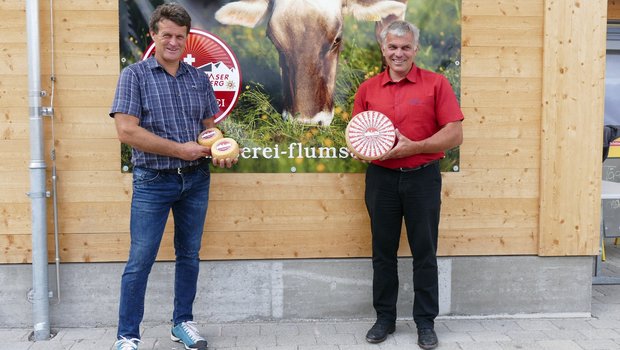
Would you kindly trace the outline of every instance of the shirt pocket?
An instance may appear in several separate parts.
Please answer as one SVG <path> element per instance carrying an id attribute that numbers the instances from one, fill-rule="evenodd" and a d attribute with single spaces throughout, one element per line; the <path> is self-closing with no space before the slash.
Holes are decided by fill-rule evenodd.
<path id="1" fill-rule="evenodd" d="M 185 95 L 184 104 L 184 108 L 187 113 L 189 113 L 189 116 L 193 118 L 202 118 L 205 113 L 206 109 L 206 92 L 201 89 L 196 88 L 192 87 L 188 88 Z"/>

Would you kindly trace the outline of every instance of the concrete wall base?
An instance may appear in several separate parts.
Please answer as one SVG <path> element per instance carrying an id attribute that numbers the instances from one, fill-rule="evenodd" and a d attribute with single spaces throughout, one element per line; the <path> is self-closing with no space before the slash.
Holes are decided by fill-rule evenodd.
<path id="1" fill-rule="evenodd" d="M 322 259 L 316 260 L 205 261 L 201 263 L 198 294 L 194 307 L 194 319 L 201 322 L 272 321 L 327 319 L 374 319 L 371 282 L 372 270 L 370 259 Z M 440 281 L 440 317 L 519 317 L 525 315 L 564 315 L 589 316 L 591 308 L 592 257 L 497 256 L 493 257 L 448 257 L 439 259 Z M 55 285 L 49 286 L 55 295 L 50 301 L 51 327 L 114 326 L 117 322 L 120 277 L 125 265 L 121 263 L 61 264 L 61 301 L 56 305 Z M 0 328 L 27 328 L 32 326 L 32 307 L 27 297 L 32 285 L 32 270 L 30 265 L 0 265 Z M 158 324 L 170 321 L 172 312 L 174 263 L 162 262 L 154 265 L 147 290 L 144 324 Z M 413 299 L 412 268 L 411 259 L 402 258 L 399 265 L 400 285 L 398 308 L 399 318 L 410 319 Z M 55 282 L 55 265 L 50 265 L 50 281 Z"/>

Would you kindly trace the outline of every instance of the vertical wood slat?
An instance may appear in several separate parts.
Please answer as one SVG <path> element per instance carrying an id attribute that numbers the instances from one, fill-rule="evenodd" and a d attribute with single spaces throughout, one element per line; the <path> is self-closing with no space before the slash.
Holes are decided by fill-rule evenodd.
<path id="1" fill-rule="evenodd" d="M 543 88 L 542 100 L 541 147 L 539 256 L 555 256 L 583 254 L 596 254 L 599 231 L 600 205 L 601 157 L 605 75 L 606 18 L 607 0 L 595 0 L 584 2 L 571 2 L 555 0 L 546 0 L 544 18 Z M 592 149 L 600 150 L 594 157 Z"/>
<path id="2" fill-rule="evenodd" d="M 608 19 L 611 20 L 620 20 L 620 0 L 608 0 Z"/>

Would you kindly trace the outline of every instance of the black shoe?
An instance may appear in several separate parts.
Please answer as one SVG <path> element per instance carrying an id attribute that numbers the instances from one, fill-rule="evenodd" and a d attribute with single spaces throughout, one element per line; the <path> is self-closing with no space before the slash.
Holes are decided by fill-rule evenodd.
<path id="1" fill-rule="evenodd" d="M 382 323 L 376 322 L 367 333 L 366 340 L 370 343 L 378 343 L 382 342 L 387 338 L 388 334 L 394 333 L 395 329 L 395 323 Z"/>
<path id="2" fill-rule="evenodd" d="M 434 330 L 430 328 L 424 328 L 422 329 L 418 329 L 418 344 L 420 348 L 428 350 L 429 349 L 433 349 L 437 347 L 438 343 L 438 339 L 436 334 Z"/>

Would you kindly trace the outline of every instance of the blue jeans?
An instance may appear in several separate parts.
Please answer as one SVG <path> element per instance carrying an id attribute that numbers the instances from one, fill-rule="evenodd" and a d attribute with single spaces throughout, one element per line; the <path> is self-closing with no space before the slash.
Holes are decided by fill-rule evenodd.
<path id="1" fill-rule="evenodd" d="M 157 256 L 167 219 L 171 209 L 174 217 L 174 244 L 176 260 L 175 268 L 173 325 L 183 322 L 193 320 L 192 308 L 196 293 L 199 268 L 199 253 L 208 204 L 210 181 L 210 173 L 207 162 L 195 171 L 179 175 L 138 167 L 133 169 L 133 191 L 130 228 L 131 242 L 128 260 L 122 277 L 119 313 L 118 337 L 133 338 L 140 338 L 139 327 L 143 318 L 146 287 L 149 274 Z"/>

